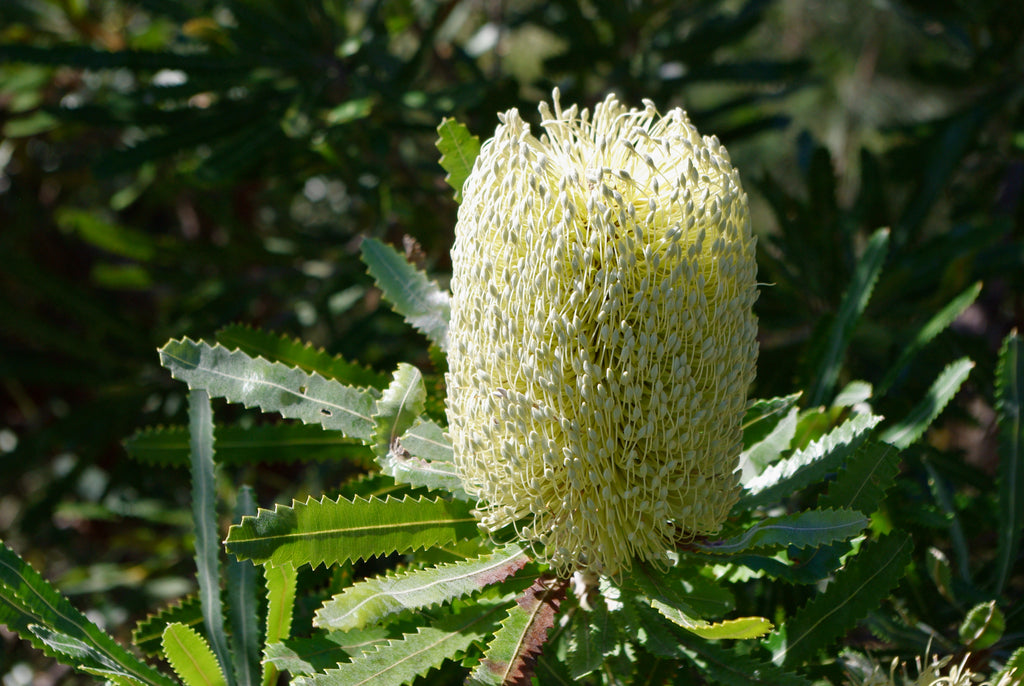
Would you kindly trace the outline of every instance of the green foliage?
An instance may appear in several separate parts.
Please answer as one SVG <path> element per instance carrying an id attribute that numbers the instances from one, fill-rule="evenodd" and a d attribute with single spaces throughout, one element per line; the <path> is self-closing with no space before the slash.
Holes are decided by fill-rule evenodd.
<path id="1" fill-rule="evenodd" d="M 193 629 L 184 625 L 173 623 L 167 626 L 163 634 L 163 652 L 175 673 L 186 686 L 225 686 L 227 682 L 218 660 L 205 640 Z"/>
<path id="2" fill-rule="evenodd" d="M 876 606 L 895 586 L 903 575 L 910 558 L 913 545 L 908 536 L 893 534 L 876 541 L 865 543 L 857 554 L 848 560 L 824 593 L 816 595 L 787 622 L 784 632 L 775 635 L 767 644 L 773 649 L 773 661 L 777 664 L 794 664 L 810 659 L 818 651 L 827 648 L 867 613 L 869 608 Z"/>
<path id="3" fill-rule="evenodd" d="M 999 506 L 998 531 L 999 539 L 996 581 L 996 592 L 1000 593 L 1005 587 L 1020 546 L 1020 539 L 1024 529 L 1024 358 L 1024 346 L 1019 335 L 1015 331 L 1004 339 L 999 355 L 995 380 L 996 408 L 999 413 Z"/>
<path id="4" fill-rule="evenodd" d="M 439 162 L 447 173 L 445 180 L 454 190 L 454 197 L 457 202 L 461 202 L 462 192 L 462 187 L 471 170 L 480 150 L 479 138 L 471 133 L 465 125 L 451 118 L 444 118 L 437 129 L 439 137 L 435 144 L 441 155 Z"/>

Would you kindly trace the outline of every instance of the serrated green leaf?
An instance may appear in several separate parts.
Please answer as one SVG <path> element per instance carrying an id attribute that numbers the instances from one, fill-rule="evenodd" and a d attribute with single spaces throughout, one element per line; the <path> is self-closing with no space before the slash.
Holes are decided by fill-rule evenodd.
<path id="1" fill-rule="evenodd" d="M 136 657 L 88 619 L 22 559 L 5 545 L 0 545 L 0 622 L 48 654 L 56 656 L 51 650 L 30 628 L 35 626 L 65 635 L 87 646 L 103 657 L 103 664 L 116 665 L 119 672 L 142 683 L 172 686 L 174 682 Z"/>
<path id="2" fill-rule="evenodd" d="M 773 660 L 775 664 L 796 664 L 812 657 L 817 651 L 828 647 L 882 601 L 900 580 L 910 560 L 913 545 L 910 537 L 902 533 L 895 533 L 862 545 L 858 554 L 850 558 L 823 593 L 817 594 L 786 623 L 786 642 L 774 651 Z"/>
<path id="3" fill-rule="evenodd" d="M 1001 639 L 1006 627 L 1005 616 L 993 600 L 976 605 L 968 612 L 960 626 L 958 632 L 961 642 L 972 651 L 984 650 L 992 646 Z"/>
<path id="4" fill-rule="evenodd" d="M 530 559 L 518 546 L 510 545 L 489 554 L 468 560 L 405 572 L 393 572 L 381 577 L 373 578 L 354 584 L 324 603 L 314 616 L 314 626 L 337 631 L 346 631 L 363 628 L 408 609 L 423 609 L 478 591 L 491 584 L 499 582 L 520 570 Z"/>
<path id="5" fill-rule="evenodd" d="M 231 632 L 231 646 L 236 682 L 242 686 L 256 686 L 260 681 L 260 657 L 261 631 L 257 614 L 257 569 L 251 562 L 229 559 L 227 563 L 227 602 Z M 244 485 L 239 491 L 233 519 L 238 522 L 243 516 L 256 514 L 256 506 L 252 489 Z"/>
<path id="6" fill-rule="evenodd" d="M 226 686 L 227 682 L 224 674 L 208 643 L 193 629 L 184 625 L 171 623 L 167 626 L 163 635 L 163 653 L 174 671 L 186 686 Z"/>
<path id="7" fill-rule="evenodd" d="M 132 635 L 133 644 L 148 655 L 154 655 L 160 652 L 163 632 L 167 625 L 171 623 L 178 623 L 195 628 L 202 625 L 202 611 L 198 595 L 192 595 L 183 599 L 178 603 L 151 614 L 137 623 Z"/>
<path id="8" fill-rule="evenodd" d="M 802 677 L 789 673 L 770 663 L 762 662 L 751 656 L 725 649 L 696 636 L 669 622 L 657 611 L 638 602 L 627 606 L 635 616 L 631 625 L 641 644 L 653 654 L 677 660 L 684 659 L 691 661 L 715 682 L 731 686 L 810 686 L 810 682 Z"/>
<path id="9" fill-rule="evenodd" d="M 265 652 L 266 661 L 279 670 L 286 670 L 293 675 L 310 675 L 336 667 L 341 663 L 366 652 L 390 639 L 399 638 L 390 626 L 376 626 L 362 630 L 324 634 L 317 634 L 308 638 L 291 638 L 268 645 Z"/>
<path id="10" fill-rule="evenodd" d="M 454 190 L 454 195 L 456 202 L 461 202 L 462 196 L 462 188 L 472 169 L 481 147 L 478 137 L 471 134 L 466 126 L 454 119 L 445 117 L 437 128 L 439 137 L 435 144 L 441 155 L 439 162 L 447 173 L 445 180 Z"/>
<path id="11" fill-rule="evenodd" d="M 982 288 L 982 284 L 977 282 L 957 296 L 924 324 L 907 344 L 901 348 L 901 353 L 878 385 L 876 397 L 885 395 L 912 361 L 915 355 L 943 331 L 949 327 L 977 298 Z"/>
<path id="12" fill-rule="evenodd" d="M 932 384 L 926 397 L 908 413 L 905 418 L 884 430 L 879 439 L 902 450 L 917 441 L 931 424 L 941 413 L 950 400 L 954 397 L 976 364 L 968 358 L 964 357 L 948 365 Z"/>
<path id="13" fill-rule="evenodd" d="M 277 505 L 274 511 L 261 510 L 257 516 L 244 518 L 241 523 L 231 527 L 226 543 L 229 551 L 241 559 L 250 559 L 261 564 L 290 564 L 296 567 L 307 564 L 314 566 L 360 560 L 395 553 L 406 553 L 425 548 L 448 544 L 477 535 L 476 520 L 468 503 L 424 498 L 362 498 L 357 496 L 351 501 L 340 497 L 336 500 L 325 498 L 296 502 L 290 507 Z"/>
<path id="14" fill-rule="evenodd" d="M 146 683 L 126 673 L 122 667 L 94 647 L 67 634 L 38 625 L 30 625 L 29 630 L 49 649 L 48 654 L 54 655 L 63 663 L 68 664 L 81 671 L 102 677 L 116 683 L 137 685 Z"/>
<path id="15" fill-rule="evenodd" d="M 1019 550 L 1021 536 L 1024 529 L 1024 342 L 1015 330 L 1005 338 L 998 357 L 995 385 L 999 450 L 998 479 L 999 513 L 997 532 L 998 547 L 997 552 L 995 593 L 1001 594 L 1007 583 Z"/>
<path id="16" fill-rule="evenodd" d="M 212 397 L 223 397 L 230 402 L 241 403 L 247 407 L 255 406 L 266 412 L 278 412 L 284 417 L 301 419 L 304 423 L 321 424 L 325 428 L 340 431 L 351 437 L 366 440 L 371 438 L 374 425 L 372 416 L 376 390 L 346 386 L 329 379 L 278 363 L 272 363 L 260 358 L 253 358 L 240 351 L 231 352 L 222 346 L 184 340 L 170 340 L 160 351 L 161 363 L 175 378 L 185 382 L 192 388 L 205 389 Z"/>
<path id="17" fill-rule="evenodd" d="M 218 464 L 235 465 L 262 464 L 302 461 L 346 460 L 365 467 L 373 466 L 372 453 L 363 442 L 345 436 L 339 432 L 326 430 L 319 424 L 282 423 L 262 424 L 250 427 L 228 426 L 214 426 L 216 450 L 215 459 Z M 141 429 L 124 441 L 123 445 L 131 458 L 147 464 L 171 467 L 185 467 L 189 466 L 188 429 L 184 426 L 161 426 Z"/>
<path id="18" fill-rule="evenodd" d="M 808 404 L 814 406 L 826 402 L 838 380 L 843 357 L 848 346 L 855 326 L 866 307 L 885 261 L 890 233 L 888 229 L 879 229 L 872 236 L 858 262 L 849 285 L 843 297 L 829 331 L 824 347 L 821 351 L 808 393 Z"/>
<path id="19" fill-rule="evenodd" d="M 524 686 L 530 684 L 533 667 L 550 630 L 554 625 L 556 614 L 566 589 L 566 583 L 554 584 L 550 578 L 539 577 L 535 583 L 518 597 L 485 649 L 483 659 L 471 672 L 466 682 L 467 686 Z"/>
<path id="20" fill-rule="evenodd" d="M 422 333 L 433 343 L 443 350 L 447 350 L 447 331 L 450 318 L 450 295 L 411 264 L 397 251 L 376 239 L 364 238 L 360 247 L 363 260 L 370 274 L 395 311 L 404 317 L 407 322 Z"/>
<path id="21" fill-rule="evenodd" d="M 424 411 L 426 392 L 421 373 L 416 367 L 405 363 L 400 363 L 393 376 L 393 380 L 377 402 L 373 418 L 375 425 L 373 440 L 373 448 L 380 463 L 384 466 L 388 456 L 397 446 L 398 439 Z"/>
<path id="22" fill-rule="evenodd" d="M 298 677 L 292 681 L 297 686 L 364 686 L 371 683 L 392 684 L 408 683 L 438 667 L 446 660 L 452 659 L 476 641 L 480 641 L 492 632 L 503 604 L 499 603 L 477 602 L 435 620 L 432 624 L 402 638 L 381 644 L 346 663 L 318 675 Z"/>
<path id="23" fill-rule="evenodd" d="M 322 349 L 287 336 L 252 328 L 246 325 L 236 324 L 224 327 L 216 333 L 216 341 L 228 349 L 238 349 L 253 357 L 262 357 L 270 361 L 278 362 L 329 378 L 351 386 L 364 386 L 382 389 L 391 381 L 389 376 L 345 359 L 340 355 L 331 355 Z"/>
<path id="24" fill-rule="evenodd" d="M 783 452 L 789 449 L 796 432 L 798 409 L 793 406 L 775 425 L 769 433 L 741 453 L 740 458 L 741 483 L 747 483 L 757 476 L 770 464 L 776 461 Z"/>
<path id="25" fill-rule="evenodd" d="M 636 565 L 632 574 L 623 577 L 620 585 L 622 590 L 629 595 L 642 598 L 647 603 L 656 600 L 668 606 L 675 607 L 692 617 L 720 617 L 732 610 L 735 604 L 732 594 L 716 581 L 695 573 L 684 567 L 676 567 L 663 572 L 652 569 L 647 563 Z"/>
<path id="26" fill-rule="evenodd" d="M 1016 649 L 1007 661 L 1004 666 L 992 679 L 992 683 L 1003 686 L 1021 686 L 1024 682 L 1024 646 Z"/>
<path id="27" fill-rule="evenodd" d="M 614 651 L 618 646 L 619 633 L 613 621 L 607 604 L 601 596 L 597 596 L 591 603 L 591 609 L 577 612 L 571 626 L 572 634 L 568 649 L 567 658 L 571 678 L 577 680 L 599 669 L 603 663 L 606 655 Z"/>
<path id="28" fill-rule="evenodd" d="M 396 481 L 414 486 L 446 491 L 457 499 L 468 501 L 472 500 L 464 491 L 461 477 L 457 473 L 453 461 L 453 449 L 441 428 L 432 421 L 418 418 L 409 430 L 393 443 L 389 452 L 379 463 L 383 472 L 393 477 Z"/>
<path id="29" fill-rule="evenodd" d="M 442 428 L 431 420 L 418 419 L 414 424 L 401 438 L 402 447 L 414 456 L 430 462 L 451 462 L 455 459 L 452 444 L 446 437 Z"/>
<path id="30" fill-rule="evenodd" d="M 828 492 L 819 499 L 819 508 L 846 508 L 859 511 L 867 515 L 874 513 L 878 508 L 886 490 L 892 486 L 899 471 L 899 453 L 891 445 L 872 441 L 867 441 L 849 458 L 835 480 L 830 484 Z"/>
<path id="31" fill-rule="evenodd" d="M 768 399 L 759 399 L 752 402 L 746 411 L 742 425 L 744 436 L 743 445 L 747 448 L 767 435 L 774 427 L 798 401 L 802 393 L 798 392 L 790 395 Z"/>
<path id="32" fill-rule="evenodd" d="M 770 518 L 755 524 L 738 536 L 696 546 L 703 551 L 722 554 L 742 553 L 765 547 L 782 546 L 792 546 L 798 548 L 817 547 L 841 540 L 846 540 L 860 533 L 868 524 L 868 518 L 859 511 L 843 509 L 835 510 L 815 509 Z"/>
<path id="33" fill-rule="evenodd" d="M 282 565 L 278 566 L 264 565 L 267 594 L 266 626 L 264 646 L 270 646 L 290 637 L 297 583 L 297 573 L 292 565 Z M 272 663 L 265 663 L 263 673 L 262 686 L 271 686 L 277 683 L 278 667 Z"/>
<path id="34" fill-rule="evenodd" d="M 214 458 L 213 414 L 209 396 L 205 390 L 194 389 L 189 392 L 189 418 L 193 521 L 195 528 L 195 544 L 198 587 L 205 628 L 222 671 L 229 685 L 234 684 L 233 675 L 230 671 L 231 660 L 227 637 L 225 632 L 221 598 L 220 557 L 220 540 L 217 528 L 218 519 L 216 511 L 216 484 Z M 165 628 L 164 645 L 166 653 L 167 633 Z"/>
<path id="35" fill-rule="evenodd" d="M 794 492 L 813 482 L 821 480 L 829 471 L 834 470 L 867 438 L 869 432 L 883 417 L 871 414 L 860 414 L 851 418 L 838 427 L 793 455 L 769 466 L 760 474 L 745 484 L 746 491 L 740 501 L 740 507 L 748 508 L 772 502 L 786 494 Z"/>

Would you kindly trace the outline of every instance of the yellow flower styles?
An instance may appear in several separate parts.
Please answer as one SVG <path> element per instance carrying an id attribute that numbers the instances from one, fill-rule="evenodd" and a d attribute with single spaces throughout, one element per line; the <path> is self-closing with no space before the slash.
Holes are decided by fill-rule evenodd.
<path id="1" fill-rule="evenodd" d="M 452 315 L 449 333 L 448 416 L 456 463 L 466 491 L 479 499 L 481 526 L 492 532 L 511 524 L 536 553 L 563 573 L 579 570 L 613 575 L 629 568 L 634 558 L 663 562 L 666 551 L 698 535 L 716 533 L 739 494 L 737 463 L 741 447 L 741 424 L 756 363 L 756 264 L 746 194 L 723 146 L 713 137 L 701 137 L 680 108 L 661 116 L 649 101 L 642 110 L 628 109 L 611 95 L 594 109 L 562 108 L 555 90 L 553 108 L 541 103 L 543 135 L 536 138 L 515 109 L 502 114 L 493 138 L 486 142 L 464 187 L 453 250 Z"/>

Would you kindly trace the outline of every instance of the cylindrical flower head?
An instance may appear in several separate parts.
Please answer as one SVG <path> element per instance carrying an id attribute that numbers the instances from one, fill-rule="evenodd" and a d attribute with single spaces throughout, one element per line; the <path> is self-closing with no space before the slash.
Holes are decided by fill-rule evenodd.
<path id="1" fill-rule="evenodd" d="M 737 498 L 741 424 L 756 363 L 756 262 L 746 194 L 724 148 L 715 137 L 701 137 L 680 108 L 659 116 L 653 104 L 628 110 L 611 95 L 593 111 L 561 108 L 556 90 L 553 109 L 541 104 L 543 135 L 537 139 L 515 109 L 502 114 L 494 137 L 485 143 L 463 188 L 454 244 L 447 410 L 457 469 L 467 492 L 478 498 L 482 527 L 492 532 L 513 523 L 520 537 L 564 574 L 577 569 L 612 575 L 629 567 L 634 558 L 660 561 L 677 544 L 718 530 Z"/>

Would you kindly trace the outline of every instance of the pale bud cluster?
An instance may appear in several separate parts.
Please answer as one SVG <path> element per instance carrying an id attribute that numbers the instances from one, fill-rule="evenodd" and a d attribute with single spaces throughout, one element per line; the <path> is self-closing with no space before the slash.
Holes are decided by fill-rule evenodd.
<path id="1" fill-rule="evenodd" d="M 756 264 L 746 196 L 725 149 L 715 137 L 701 137 L 680 108 L 661 116 L 649 101 L 643 110 L 627 109 L 611 95 L 593 110 L 562 109 L 556 90 L 553 109 L 540 105 L 544 134 L 537 139 L 515 109 L 502 114 L 494 137 L 486 142 L 464 187 L 453 252 L 452 314 L 449 332 L 448 415 L 456 465 L 467 492 L 478 497 L 482 527 L 493 532 L 511 523 L 540 556 L 565 573 L 578 569 L 610 575 L 629 568 L 634 558 L 659 561 L 680 542 L 717 531 L 738 496 L 737 460 L 741 447 L 741 423 L 756 362 Z"/>

